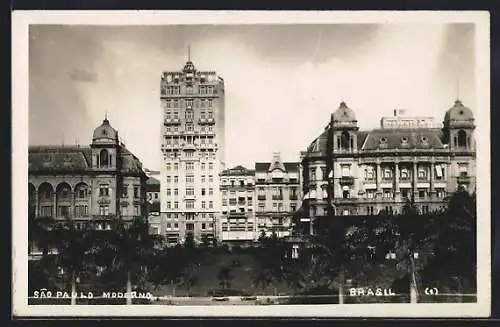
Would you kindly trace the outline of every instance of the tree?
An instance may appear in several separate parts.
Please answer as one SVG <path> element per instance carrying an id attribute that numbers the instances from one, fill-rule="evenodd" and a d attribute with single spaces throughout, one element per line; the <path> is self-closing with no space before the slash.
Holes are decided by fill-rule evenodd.
<path id="1" fill-rule="evenodd" d="M 86 254 L 90 248 L 91 241 L 89 229 L 85 228 L 77 230 L 73 221 L 69 220 L 62 227 L 58 228 L 53 232 L 57 239 L 56 246 L 58 251 L 57 258 L 58 265 L 62 267 L 64 271 L 68 271 L 67 275 L 71 289 L 71 304 L 76 305 L 76 283 L 87 269 L 89 265 L 89 258 Z"/>

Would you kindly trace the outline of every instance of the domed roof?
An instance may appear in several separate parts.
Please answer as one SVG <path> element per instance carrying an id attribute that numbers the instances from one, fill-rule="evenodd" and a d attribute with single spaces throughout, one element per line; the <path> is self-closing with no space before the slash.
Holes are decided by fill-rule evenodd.
<path id="1" fill-rule="evenodd" d="M 100 126 L 95 129 L 93 135 L 93 142 L 104 143 L 114 143 L 118 142 L 118 132 L 110 125 L 109 121 L 106 117 Z"/>
<path id="2" fill-rule="evenodd" d="M 347 106 L 345 102 L 341 102 L 338 109 L 333 113 L 333 121 L 336 122 L 356 122 L 356 117 L 354 111 Z"/>
<path id="3" fill-rule="evenodd" d="M 184 72 L 194 72 L 195 70 L 194 64 L 190 61 L 187 61 L 183 69 Z"/>
<path id="4" fill-rule="evenodd" d="M 472 112 L 470 108 L 464 106 L 460 100 L 456 100 L 453 107 L 452 107 L 446 112 L 444 120 L 449 122 L 450 121 L 470 121 L 474 119 L 473 113 Z"/>

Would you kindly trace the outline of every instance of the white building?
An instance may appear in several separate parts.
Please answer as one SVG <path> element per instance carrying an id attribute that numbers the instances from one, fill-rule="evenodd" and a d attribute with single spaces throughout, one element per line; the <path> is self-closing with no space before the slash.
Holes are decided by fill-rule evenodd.
<path id="1" fill-rule="evenodd" d="M 166 235 L 169 243 L 183 242 L 189 232 L 200 243 L 205 237 L 212 238 L 217 237 L 215 229 L 220 211 L 219 174 L 224 168 L 224 106 L 224 80 L 213 71 L 198 71 L 191 61 L 187 61 L 183 70 L 164 72 L 161 78 L 161 107 L 163 112 L 161 149 L 163 156 L 161 171 L 161 209 L 162 225 L 166 227 L 162 234 Z"/>

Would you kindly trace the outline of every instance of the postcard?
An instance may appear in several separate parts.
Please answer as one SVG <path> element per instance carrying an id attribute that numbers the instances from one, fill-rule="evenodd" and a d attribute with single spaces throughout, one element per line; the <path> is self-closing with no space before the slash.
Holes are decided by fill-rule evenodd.
<path id="1" fill-rule="evenodd" d="M 13 272 L 13 314 L 20 317 L 91 316 L 238 317 L 489 317 L 491 301 L 490 179 L 489 12 L 306 11 L 14 11 L 13 16 Z"/>

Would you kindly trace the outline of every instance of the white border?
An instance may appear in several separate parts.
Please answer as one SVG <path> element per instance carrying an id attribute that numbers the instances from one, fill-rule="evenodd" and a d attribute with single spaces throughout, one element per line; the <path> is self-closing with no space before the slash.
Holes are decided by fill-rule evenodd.
<path id="1" fill-rule="evenodd" d="M 237 316 L 248 317 L 430 317 L 489 317 L 491 305 L 491 265 L 490 258 L 491 244 L 490 235 L 491 221 L 490 198 L 490 51 L 489 12 L 483 11 L 444 12 L 432 11 L 407 12 L 385 11 L 320 12 L 278 11 L 126 11 L 15 11 L 12 16 L 13 100 L 13 142 L 12 147 L 13 163 L 13 222 L 12 226 L 13 252 L 13 315 L 21 316 L 161 316 L 184 317 L 188 316 L 229 317 Z M 384 23 L 399 24 L 476 23 L 476 80 L 477 108 L 476 112 L 477 176 L 478 225 L 478 265 L 477 282 L 478 302 L 474 304 L 374 304 L 317 305 L 229 306 L 160 306 L 156 305 L 120 306 L 27 306 L 27 219 L 27 194 L 28 102 L 28 24 L 138 25 L 211 24 L 328 24 L 333 23 Z"/>

